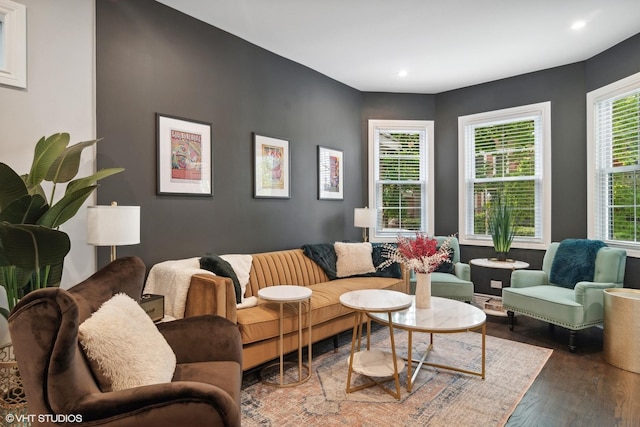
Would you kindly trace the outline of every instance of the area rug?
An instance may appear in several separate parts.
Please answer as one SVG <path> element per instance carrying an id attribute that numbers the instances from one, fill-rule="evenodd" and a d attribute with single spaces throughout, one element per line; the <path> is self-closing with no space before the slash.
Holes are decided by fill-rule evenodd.
<path id="1" fill-rule="evenodd" d="M 305 383 L 291 388 L 276 388 L 259 382 L 242 389 L 242 426 L 384 426 L 503 426 L 552 353 L 552 350 L 493 337 L 486 336 L 486 378 L 429 367 L 423 367 L 416 379 L 411 393 L 406 392 L 406 366 L 401 374 L 402 396 L 398 401 L 377 386 L 346 394 L 346 384 L 350 344 L 342 345 L 337 353 L 329 352 L 316 357 L 312 364 L 312 377 Z M 429 362 L 451 365 L 474 371 L 481 370 L 481 334 L 472 332 L 434 335 L 434 349 L 428 358 Z M 379 329 L 372 334 L 372 348 L 389 348 L 388 329 Z M 407 356 L 407 333 L 395 330 L 396 347 L 400 355 Z M 424 352 L 429 335 L 413 333 L 414 351 Z M 353 385 L 364 379 L 354 374 Z M 290 369 L 297 377 L 297 369 Z M 393 386 L 393 380 L 386 383 Z"/>

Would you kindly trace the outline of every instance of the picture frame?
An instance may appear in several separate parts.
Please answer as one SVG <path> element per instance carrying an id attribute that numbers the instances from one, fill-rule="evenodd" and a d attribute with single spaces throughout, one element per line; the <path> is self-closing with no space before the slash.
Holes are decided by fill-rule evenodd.
<path id="1" fill-rule="evenodd" d="M 318 200 L 344 200 L 344 158 L 343 151 L 319 145 L 317 150 L 318 156 Z"/>
<path id="2" fill-rule="evenodd" d="M 213 196 L 213 163 L 212 140 L 212 127 L 211 123 L 193 120 L 157 113 L 156 117 L 157 127 L 157 195 L 170 195 Z"/>
<path id="3" fill-rule="evenodd" d="M 289 142 L 288 140 L 266 136 L 253 133 L 254 175 L 254 198 L 282 198 L 286 199 L 290 198 L 290 171 L 291 159 Z"/>

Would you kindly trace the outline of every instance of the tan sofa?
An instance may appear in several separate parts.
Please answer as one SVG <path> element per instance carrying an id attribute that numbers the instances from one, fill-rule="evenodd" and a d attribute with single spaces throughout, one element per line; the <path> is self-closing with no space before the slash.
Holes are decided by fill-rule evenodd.
<path id="1" fill-rule="evenodd" d="M 312 341 L 316 342 L 333 336 L 354 326 L 354 315 L 352 310 L 340 305 L 339 296 L 348 291 L 364 289 L 388 289 L 409 293 L 409 276 L 407 271 L 403 269 L 401 278 L 378 277 L 354 277 L 331 280 L 320 266 L 305 255 L 301 248 L 256 254 L 253 255 L 250 277 L 245 297 L 258 296 L 258 290 L 265 287 L 279 285 L 299 285 L 309 287 L 312 291 L 311 303 Z M 201 274 L 197 274 L 192 277 L 187 297 L 185 317 L 207 314 L 216 314 L 227 318 L 237 323 L 241 334 L 243 346 L 243 371 L 258 366 L 279 356 L 278 340 L 279 336 L 279 304 L 258 299 L 258 306 L 236 310 L 235 292 L 231 278 Z M 298 344 L 297 321 L 297 304 L 285 304 L 284 335 L 284 349 L 285 353 L 295 350 Z M 303 341 L 307 341 L 307 329 L 303 333 Z M 306 315 L 302 323 L 306 326 Z"/>

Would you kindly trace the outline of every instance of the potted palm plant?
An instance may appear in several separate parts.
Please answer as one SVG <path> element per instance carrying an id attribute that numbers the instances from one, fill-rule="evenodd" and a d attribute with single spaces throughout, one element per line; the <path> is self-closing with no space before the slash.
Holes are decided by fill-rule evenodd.
<path id="1" fill-rule="evenodd" d="M 515 219 L 512 207 L 506 201 L 504 195 L 499 195 L 490 203 L 488 223 L 489 233 L 491 234 L 496 255 L 497 261 L 506 261 L 514 236 L 515 229 L 514 224 Z"/>
<path id="2" fill-rule="evenodd" d="M 82 142 L 69 146 L 70 136 L 66 133 L 58 133 L 47 138 L 43 137 L 37 142 L 31 167 L 28 174 L 20 176 L 8 165 L 0 162 L 0 284 L 6 289 L 8 308 L 0 307 L 1 314 L 6 318 L 21 297 L 38 288 L 60 285 L 63 261 L 70 249 L 70 240 L 66 233 L 57 228 L 73 217 L 96 187 L 98 180 L 122 171 L 122 168 L 103 169 L 88 177 L 74 179 L 79 170 L 80 159 L 83 149 L 98 142 L 94 140 Z M 26 398 L 11 343 L 0 346 L 0 406 L 15 414 L 26 414 Z M 57 184 L 68 183 L 64 194 L 56 200 Z M 41 184 L 44 180 L 52 183 L 51 194 L 47 197 Z"/>
<path id="3" fill-rule="evenodd" d="M 85 141 L 69 146 L 70 138 L 69 133 L 57 133 L 46 138 L 42 137 L 36 144 L 32 165 L 28 174 L 20 176 L 8 165 L 0 162 L 0 283 L 6 290 L 9 308 L 0 308 L 2 315 L 6 317 L 20 298 L 35 289 L 60 285 L 63 259 L 70 250 L 70 240 L 66 233 L 57 228 L 73 217 L 97 186 L 98 180 L 120 172 L 122 168 L 104 169 L 84 178 L 74 179 L 78 173 L 81 154 L 84 148 L 94 145 L 98 140 Z M 57 184 L 68 183 L 64 194 L 56 199 Z M 52 188 L 48 197 L 40 184 L 44 181 L 52 182 Z"/>

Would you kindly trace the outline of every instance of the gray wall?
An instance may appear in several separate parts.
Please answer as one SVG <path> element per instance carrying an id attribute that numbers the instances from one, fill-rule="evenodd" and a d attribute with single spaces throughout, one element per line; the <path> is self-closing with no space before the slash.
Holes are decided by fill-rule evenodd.
<path id="1" fill-rule="evenodd" d="M 353 228 L 353 208 L 367 205 L 367 119 L 435 120 L 435 215 L 436 235 L 458 232 L 457 116 L 551 100 L 552 124 L 552 240 L 586 236 L 586 92 L 640 71 L 640 34 L 587 61 L 433 95 L 376 93 L 361 93 L 312 70 L 282 58 L 153 1 L 97 2 L 97 136 L 107 139 L 98 149 L 98 167 L 124 166 L 128 171 L 103 183 L 98 194 L 99 203 L 141 204 L 143 218 L 142 245 L 120 248 L 119 255 L 138 254 L 149 266 L 163 260 L 210 253 L 253 252 L 295 247 L 305 243 L 360 238 L 360 230 Z M 215 193 L 213 198 L 156 196 L 155 121 L 156 111 L 213 123 Z M 265 200 L 252 198 L 251 132 L 290 139 L 292 154 L 292 196 L 290 200 Z M 317 201 L 316 145 L 324 145 L 344 150 L 346 182 L 345 201 Z M 544 251 L 514 249 L 512 255 L 539 268 Z M 492 248 L 463 246 L 463 260 L 493 255 Z M 629 258 L 626 285 L 634 287 L 640 263 Z M 100 252 L 100 265 L 106 263 L 106 252 Z"/>
<path id="2" fill-rule="evenodd" d="M 106 139 L 98 151 L 98 167 L 123 166 L 127 171 L 102 183 L 98 192 L 98 202 L 140 205 L 142 214 L 141 245 L 118 248 L 118 255 L 136 254 L 150 267 L 159 261 L 216 253 L 248 253 L 296 247 L 309 243 L 360 238 L 361 231 L 353 227 L 353 208 L 363 206 L 363 189 L 360 117 L 361 93 L 303 66 L 282 58 L 151 0 L 113 2 L 97 1 L 97 135 Z M 212 198 L 156 195 L 156 112 L 209 122 L 213 125 L 214 194 Z M 252 169 L 252 132 L 290 140 L 291 151 L 291 199 L 253 199 Z M 317 201 L 317 144 L 344 150 L 345 185 L 343 201 Z M 107 262 L 106 249 L 99 250 L 99 266 Z"/>

